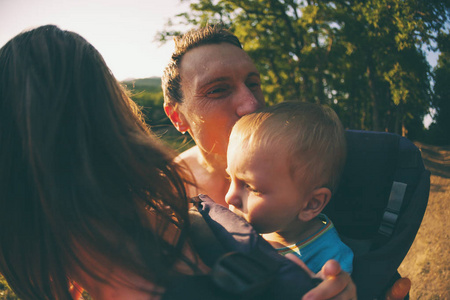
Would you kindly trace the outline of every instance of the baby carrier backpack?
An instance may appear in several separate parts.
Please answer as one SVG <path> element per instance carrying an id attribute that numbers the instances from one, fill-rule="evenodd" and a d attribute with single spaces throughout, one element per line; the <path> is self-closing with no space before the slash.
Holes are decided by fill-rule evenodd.
<path id="1" fill-rule="evenodd" d="M 303 269 L 288 259 L 280 255 L 245 220 L 224 207 L 213 202 L 204 202 L 198 197 L 193 198 L 194 206 L 190 211 L 192 244 L 204 263 L 211 268 L 210 274 L 201 275 L 181 276 L 168 285 L 162 299 L 166 300 L 171 299 L 196 300 L 200 299 L 217 300 L 238 300 L 243 299 L 247 300 L 300 299 L 308 291 L 314 287 L 320 280 L 311 278 Z"/>
<path id="2" fill-rule="evenodd" d="M 354 252 L 354 261 L 352 277 L 357 287 L 358 299 L 383 299 L 386 292 L 399 277 L 397 270 L 412 244 L 419 228 L 427 205 L 430 186 L 430 172 L 425 169 L 419 149 L 409 140 L 396 134 L 377 132 L 346 130 L 348 153 L 347 159 L 339 187 L 324 211 L 333 222 L 341 238 Z"/>
<path id="3" fill-rule="evenodd" d="M 427 204 L 430 185 L 430 172 L 425 170 L 419 149 L 407 139 L 392 133 L 346 130 L 348 155 L 340 185 L 324 212 L 333 222 L 341 238 L 354 252 L 354 260 L 352 278 L 357 287 L 358 300 L 385 299 L 385 293 L 399 277 L 397 269 L 406 255 L 420 226 Z M 302 269 L 287 259 L 281 256 L 263 239 L 254 230 L 247 222 L 220 205 L 210 202 L 203 202 L 197 197 L 194 208 L 190 210 L 193 245 L 202 259 L 212 270 L 210 274 L 180 277 L 167 287 L 163 300 L 178 299 L 208 299 L 212 300 L 227 299 L 281 299 L 301 299 L 302 295 L 317 285 L 318 281 L 309 277 Z"/>

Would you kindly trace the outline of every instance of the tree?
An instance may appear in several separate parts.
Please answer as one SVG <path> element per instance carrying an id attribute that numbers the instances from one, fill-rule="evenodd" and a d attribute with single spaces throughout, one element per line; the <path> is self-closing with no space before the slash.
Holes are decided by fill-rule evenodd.
<path id="1" fill-rule="evenodd" d="M 438 63 L 434 71 L 434 81 L 435 81 L 432 105 L 436 112 L 434 118 L 434 122 L 430 127 L 430 132 L 434 143 L 441 145 L 450 145 L 450 69 L 450 32 L 442 32 L 438 39 L 438 48 L 440 49 L 441 53 L 439 57 Z"/>
<path id="2" fill-rule="evenodd" d="M 370 0 L 372 1 L 348 1 L 341 16 L 344 24 L 343 37 L 353 46 L 354 52 L 359 52 L 360 63 L 365 69 L 366 86 L 362 81 L 360 88 L 366 88 L 371 110 L 371 120 L 366 120 L 369 128 L 375 130 L 385 130 L 393 132 L 406 134 L 406 126 L 414 116 L 421 121 L 428 109 L 430 101 L 429 70 L 424 53 L 420 50 L 425 43 L 429 43 L 435 33 L 443 24 L 434 22 L 440 17 L 438 9 L 444 5 L 436 1 L 435 6 L 417 1 Z M 443 20 L 448 19 L 443 9 Z"/>
<path id="3" fill-rule="evenodd" d="M 364 129 L 396 132 L 405 135 L 421 129 L 417 127 L 427 112 L 431 103 L 430 70 L 423 51 L 424 45 L 430 45 L 437 39 L 437 34 L 448 20 L 450 4 L 444 1 L 390 0 L 251 0 L 200 0 L 192 3 L 190 12 L 177 16 L 181 23 L 197 25 L 221 22 L 237 35 L 256 64 L 261 74 L 264 93 L 269 104 L 285 100 L 307 101 L 327 104 L 334 108 L 347 128 Z M 175 32 L 160 32 L 162 41 Z"/>

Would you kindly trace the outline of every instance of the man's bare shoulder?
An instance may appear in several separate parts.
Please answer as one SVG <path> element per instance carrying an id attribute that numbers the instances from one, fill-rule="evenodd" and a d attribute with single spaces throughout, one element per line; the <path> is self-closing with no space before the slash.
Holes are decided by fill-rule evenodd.
<path id="1" fill-rule="evenodd" d="M 201 166 L 200 165 L 200 160 L 201 154 L 199 149 L 197 145 L 193 147 L 188 149 L 183 152 L 176 157 L 175 160 L 177 162 L 185 163 L 190 169 L 194 170 Z"/>
<path id="2" fill-rule="evenodd" d="M 207 166 L 204 162 L 204 160 L 199 148 L 195 146 L 178 155 L 176 158 L 176 162 L 186 165 L 193 176 L 195 180 L 196 189 L 192 186 L 188 187 L 188 193 L 190 196 L 194 196 L 200 193 L 208 195 L 216 202 L 222 205 L 227 206 L 225 202 L 225 195 L 228 189 L 229 183 L 222 173 L 214 172 L 214 169 Z"/>
<path id="3" fill-rule="evenodd" d="M 202 167 L 199 161 L 200 155 L 199 147 L 195 146 L 181 153 L 175 158 L 175 162 L 183 166 L 187 167 L 188 171 L 186 175 L 190 177 L 191 176 L 193 177 L 188 180 L 193 183 L 186 186 L 186 190 L 189 197 L 195 196 L 201 193 L 199 189 L 199 185 L 201 185 L 201 182 L 204 177 L 205 170 Z"/>

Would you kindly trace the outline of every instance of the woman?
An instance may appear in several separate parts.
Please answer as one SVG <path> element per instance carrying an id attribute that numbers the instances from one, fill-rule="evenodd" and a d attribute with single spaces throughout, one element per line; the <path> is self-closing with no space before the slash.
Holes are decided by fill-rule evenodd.
<path id="1" fill-rule="evenodd" d="M 191 246 L 189 236 L 188 203 L 184 186 L 186 177 L 178 165 L 173 163 L 174 155 L 153 136 L 143 121 L 136 106 L 113 76 L 97 50 L 79 35 L 51 26 L 44 26 L 19 34 L 0 49 L 0 221 L 0 271 L 20 298 L 27 299 L 71 299 L 70 289 L 74 280 L 95 299 L 160 299 L 167 285 L 180 275 L 203 274 L 208 271 Z M 348 282 L 344 280 L 344 285 L 326 291 L 326 296 L 342 290 Z"/>
<path id="2" fill-rule="evenodd" d="M 198 270 L 196 262 L 182 251 L 186 247 L 187 201 L 178 167 L 172 163 L 173 155 L 154 138 L 140 117 L 138 109 L 117 83 L 101 56 L 88 42 L 75 33 L 63 31 L 54 26 L 44 26 L 19 35 L 5 45 L 0 51 L 0 146 L 0 218 L 4 224 L 1 228 L 0 270 L 20 297 L 27 299 L 68 298 L 70 280 L 74 279 L 81 284 L 90 276 L 101 281 L 110 276 L 112 269 L 122 269 L 139 275 L 143 279 L 139 287 L 157 296 L 168 278 L 178 272 L 180 262 L 194 273 Z M 116 282 L 129 281 L 118 276 Z"/>

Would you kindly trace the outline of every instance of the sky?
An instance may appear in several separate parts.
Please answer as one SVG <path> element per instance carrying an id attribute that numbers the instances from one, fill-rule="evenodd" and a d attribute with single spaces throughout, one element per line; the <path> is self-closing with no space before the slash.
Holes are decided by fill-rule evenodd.
<path id="1" fill-rule="evenodd" d="M 57 25 L 63 29 L 73 31 L 81 35 L 97 48 L 118 80 L 133 78 L 160 77 L 173 49 L 173 42 L 171 41 L 163 45 L 154 40 L 157 32 L 163 30 L 169 18 L 173 17 L 178 13 L 188 11 L 188 3 L 176 0 L 39 0 L 0 0 L 0 47 L 17 34 L 24 30 L 47 24 Z M 432 66 L 436 65 L 438 54 L 429 52 L 428 59 Z"/>
<path id="2" fill-rule="evenodd" d="M 159 42 L 153 41 L 157 32 L 163 30 L 168 19 L 180 12 L 188 11 L 188 4 L 184 3 L 180 4 L 180 0 L 40 0 L 0 0 L 0 47 L 16 35 L 24 30 L 48 24 L 58 25 L 61 29 L 73 31 L 79 34 L 89 41 L 102 55 L 110 69 L 118 80 L 122 80 L 130 78 L 143 78 L 157 76 L 161 76 L 173 49 L 173 42 L 171 41 L 161 46 Z"/>

